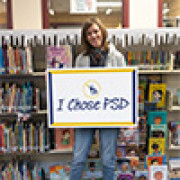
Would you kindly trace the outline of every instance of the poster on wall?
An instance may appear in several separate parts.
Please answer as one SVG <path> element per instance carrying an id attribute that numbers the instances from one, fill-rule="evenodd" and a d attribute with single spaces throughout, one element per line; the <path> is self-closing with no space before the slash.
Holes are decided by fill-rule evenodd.
<path id="1" fill-rule="evenodd" d="M 47 85 L 48 95 L 47 103 L 48 105 L 49 127 L 89 127 L 87 128 L 96 127 L 107 127 L 132 126 L 136 126 L 137 114 L 137 72 L 136 68 L 129 68 L 109 68 L 99 69 L 95 68 L 87 69 L 48 69 L 48 81 Z"/>
<path id="2" fill-rule="evenodd" d="M 84 14 L 89 13 L 97 13 L 97 4 L 96 0 L 70 0 L 70 13 L 86 13 Z"/>

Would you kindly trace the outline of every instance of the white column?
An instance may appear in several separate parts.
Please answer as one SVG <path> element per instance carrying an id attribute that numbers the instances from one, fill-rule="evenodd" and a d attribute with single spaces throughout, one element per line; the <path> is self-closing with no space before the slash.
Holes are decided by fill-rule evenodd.
<path id="1" fill-rule="evenodd" d="M 12 4 L 12 17 L 13 29 L 42 29 L 42 7 L 41 0 L 11 0 Z"/>

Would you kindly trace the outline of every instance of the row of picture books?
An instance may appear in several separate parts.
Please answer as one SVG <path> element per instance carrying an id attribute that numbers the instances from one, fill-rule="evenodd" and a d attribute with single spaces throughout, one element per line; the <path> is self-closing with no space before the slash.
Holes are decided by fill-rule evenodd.
<path id="1" fill-rule="evenodd" d="M 63 68 L 61 67 L 70 68 L 73 66 L 75 57 L 81 51 L 73 45 L 69 45 L 51 46 L 40 45 L 29 47 L 31 46 L 21 47 L 17 46 L 3 45 L 0 49 L 0 74 L 29 74 L 33 72 L 40 71 L 45 71 L 46 68 Z M 170 69 L 171 55 L 169 51 L 164 51 L 160 50 L 156 51 L 146 50 L 148 51 L 129 51 L 123 52 L 127 66 L 131 66 L 129 65 L 137 66 L 141 69 L 150 70 L 155 70 L 160 69 L 165 70 Z"/>
<path id="2" fill-rule="evenodd" d="M 62 162 L 47 162 L 13 161 L 4 163 L 0 163 L 0 179 L 4 180 L 7 179 L 20 179 L 33 180 L 40 179 L 45 180 L 43 179 L 55 180 L 59 179 L 60 180 L 70 180 L 70 173 L 71 163 L 66 161 Z M 117 167 L 118 171 L 116 171 L 113 180 L 142 180 L 180 180 L 180 170 L 179 172 L 180 165 L 180 158 L 173 158 L 169 160 L 169 164 L 170 170 L 168 171 L 167 165 L 157 166 L 159 165 L 154 165 L 150 166 L 148 170 L 138 170 L 134 174 L 128 170 L 129 166 L 128 161 L 117 161 Z M 101 161 L 96 159 L 97 160 L 88 160 L 85 165 L 83 175 L 83 180 L 103 180 L 102 167 Z"/>
<path id="3" fill-rule="evenodd" d="M 40 88 L 36 88 L 31 81 L 27 81 L 29 82 L 24 83 L 6 82 L 1 82 L 0 87 L 0 113 L 18 113 L 16 112 L 25 113 L 36 112 L 40 110 Z"/>
<path id="4" fill-rule="evenodd" d="M 126 63 L 127 65 L 131 65 L 138 66 L 140 70 L 166 70 L 170 69 L 171 57 L 171 55 L 169 51 L 154 51 L 148 50 L 150 51 L 131 51 L 125 52 L 124 56 L 125 56 Z"/>
<path id="5" fill-rule="evenodd" d="M 73 52 L 73 46 L 67 45 L 61 45 L 60 47 L 48 46 L 50 47 L 44 46 L 31 47 L 29 46 L 25 47 L 11 46 L 7 46 L 3 45 L 5 46 L 0 47 L 0 74 L 30 74 L 37 71 L 45 71 L 46 68 L 71 68 L 72 66 Z"/>

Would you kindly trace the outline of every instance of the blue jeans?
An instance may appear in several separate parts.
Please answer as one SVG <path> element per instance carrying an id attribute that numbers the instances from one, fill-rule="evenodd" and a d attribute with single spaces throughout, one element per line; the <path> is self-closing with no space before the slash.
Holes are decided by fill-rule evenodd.
<path id="1" fill-rule="evenodd" d="M 74 151 L 73 160 L 71 165 L 71 169 L 70 180 L 81 180 L 81 177 L 83 169 L 85 165 L 85 162 L 88 156 L 92 142 L 95 132 L 96 129 L 93 128 L 89 129 L 83 129 L 77 128 L 79 129 L 75 129 L 75 138 Z M 117 129 L 113 128 L 100 128 L 99 131 L 100 142 L 101 150 L 101 157 L 103 168 L 103 179 L 106 180 L 113 180 L 116 164 L 115 160 L 116 156 L 117 142 Z"/>

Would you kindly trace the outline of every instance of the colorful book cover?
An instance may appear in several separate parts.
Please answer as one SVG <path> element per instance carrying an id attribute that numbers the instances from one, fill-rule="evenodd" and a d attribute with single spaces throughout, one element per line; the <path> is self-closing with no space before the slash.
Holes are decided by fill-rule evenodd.
<path id="1" fill-rule="evenodd" d="M 85 171 L 89 171 L 92 172 L 97 171 L 101 171 L 102 169 L 102 165 L 100 160 L 98 159 L 89 159 L 91 160 L 87 160 L 85 166 Z"/>
<path id="2" fill-rule="evenodd" d="M 162 84 L 150 84 L 149 89 L 149 102 L 156 102 L 156 106 L 159 107 L 163 107 L 165 106 L 166 98 L 166 84 L 160 83 Z"/>
<path id="3" fill-rule="evenodd" d="M 126 156 L 126 146 L 124 145 L 120 145 L 122 146 L 117 146 L 117 150 L 116 154 L 117 158 L 127 157 Z"/>
<path id="4" fill-rule="evenodd" d="M 71 46 L 69 45 L 62 45 L 59 47 L 47 47 L 47 68 L 71 68 L 72 66 L 72 59 Z"/>
<path id="5" fill-rule="evenodd" d="M 167 166 L 165 165 L 161 165 L 163 166 L 150 166 L 148 171 L 149 173 L 149 179 L 152 180 L 167 180 L 168 176 L 167 175 L 168 171 L 167 170 Z"/>
<path id="6" fill-rule="evenodd" d="M 165 138 L 149 138 L 149 153 L 147 154 L 152 155 L 164 155 L 165 153 L 166 146 L 166 142 Z"/>
<path id="7" fill-rule="evenodd" d="M 150 137 L 159 138 L 167 138 L 167 125 L 165 124 L 156 125 L 158 124 L 152 124 L 150 127 Z"/>
<path id="8" fill-rule="evenodd" d="M 130 128 L 123 128 L 121 129 L 119 134 L 118 137 L 120 140 L 121 144 L 138 144 L 139 142 L 139 134 L 137 128 L 133 127 L 128 127 Z"/>
<path id="9" fill-rule="evenodd" d="M 146 157 L 144 163 L 144 168 L 147 169 L 148 169 L 149 166 L 156 165 L 162 165 L 166 164 L 166 156 L 164 155 L 146 155 Z"/>
<path id="10" fill-rule="evenodd" d="M 170 126 L 169 127 L 171 131 L 171 137 L 170 135 L 171 141 L 171 145 L 178 146 L 180 145 L 180 121 L 173 121 L 175 122 L 170 122 Z"/>
<path id="11" fill-rule="evenodd" d="M 149 111 L 147 115 L 148 124 L 159 124 L 157 125 L 163 124 L 167 124 L 167 111 Z"/>
<path id="12" fill-rule="evenodd" d="M 174 157 L 176 158 L 170 158 L 169 161 L 169 177 L 171 177 L 170 180 L 172 179 L 173 180 L 180 180 L 180 158 L 178 157 Z"/>
<path id="13" fill-rule="evenodd" d="M 126 157 L 137 157 L 138 156 L 139 146 L 137 145 L 126 145 Z"/>
<path id="14" fill-rule="evenodd" d="M 133 180 L 133 174 L 129 173 L 121 173 L 119 176 L 119 180 Z"/>
<path id="15" fill-rule="evenodd" d="M 56 165 L 54 166 L 50 166 L 49 169 L 50 176 L 50 180 L 55 180 L 57 179 L 62 180 L 60 179 L 65 180 L 69 180 L 70 177 L 69 172 L 69 168 L 67 172 L 66 168 L 62 165 Z"/>
<path id="16" fill-rule="evenodd" d="M 61 151 L 72 150 L 74 142 L 74 129 L 66 128 L 64 129 L 60 128 L 56 128 L 55 131 L 55 141 L 56 147 L 55 145 L 55 150 Z"/>
<path id="17" fill-rule="evenodd" d="M 148 171 L 136 171 L 135 174 L 135 179 L 138 180 L 148 180 Z"/>
<path id="18" fill-rule="evenodd" d="M 126 158 L 120 158 L 118 159 L 117 160 L 117 171 L 119 171 L 121 173 L 130 173 L 132 169 L 131 168 L 130 163 L 130 159 Z"/>

